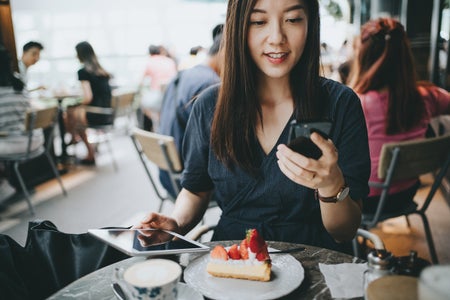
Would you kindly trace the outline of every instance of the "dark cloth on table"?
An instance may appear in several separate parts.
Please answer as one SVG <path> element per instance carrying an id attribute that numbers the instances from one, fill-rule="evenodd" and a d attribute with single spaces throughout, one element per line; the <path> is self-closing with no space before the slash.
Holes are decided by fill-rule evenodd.
<path id="1" fill-rule="evenodd" d="M 83 69 L 78 70 L 78 79 L 81 81 L 89 81 L 91 88 L 93 97 L 90 106 L 102 107 L 106 108 L 111 107 L 111 97 L 112 99 L 111 87 L 109 83 L 109 77 L 96 75 L 91 73 L 86 70 L 86 68 L 81 68 Z M 113 123 L 113 117 L 110 115 L 106 115 L 89 112 L 87 112 L 86 117 L 89 125 L 107 125 Z"/>
<path id="2" fill-rule="evenodd" d="M 186 126 L 193 104 L 192 100 L 202 91 L 208 87 L 219 82 L 220 78 L 213 69 L 206 65 L 201 64 L 186 70 L 180 71 L 177 75 L 168 85 L 166 89 L 160 114 L 160 118 L 159 133 L 166 135 L 173 136 L 178 152 L 181 158 L 181 148 Z M 172 186 L 170 178 L 166 171 L 160 169 L 160 181 L 164 188 L 175 198 L 176 194 Z"/>
<path id="3" fill-rule="evenodd" d="M 185 166 L 181 182 L 182 186 L 191 192 L 197 192 L 214 190 L 215 199 L 222 210 L 222 215 L 213 236 L 214 240 L 242 239 L 247 228 L 257 228 L 266 240 L 282 241 L 308 244 L 350 253 L 350 242 L 336 243 L 325 229 L 321 218 L 319 202 L 315 199 L 313 190 L 297 184 L 285 176 L 278 167 L 276 153 L 277 144 L 286 144 L 288 139 L 289 123 L 287 124 L 273 149 L 266 156 L 258 141 L 254 139 L 255 159 L 259 168 L 257 177 L 253 177 L 241 169 L 235 167 L 233 172 L 219 162 L 210 147 L 210 133 L 219 87 L 215 86 L 204 91 L 195 102 L 188 122 L 183 145 L 183 151 Z M 324 99 L 317 99 L 328 105 L 329 118 L 333 121 L 333 128 L 330 136 L 339 152 L 338 164 L 344 175 L 346 183 L 350 188 L 350 196 L 355 200 L 365 198 L 369 190 L 367 184 L 370 172 L 370 162 L 366 126 L 362 109 L 358 98 L 352 90 L 331 80 L 321 79 L 321 90 L 326 91 Z"/>
<path id="4" fill-rule="evenodd" d="M 87 233 L 71 234 L 58 231 L 55 225 L 48 221 L 31 221 L 29 225 L 26 243 L 24 248 L 8 236 L 0 234 L 0 299 L 16 300 L 37 300 L 46 298 L 75 280 L 98 269 L 129 257 Z"/>

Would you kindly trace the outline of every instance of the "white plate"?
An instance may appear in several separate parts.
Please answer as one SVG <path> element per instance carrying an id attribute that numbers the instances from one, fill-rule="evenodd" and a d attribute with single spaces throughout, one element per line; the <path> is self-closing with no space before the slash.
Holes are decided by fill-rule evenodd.
<path id="1" fill-rule="evenodd" d="M 186 284 L 182 283 L 178 283 L 178 295 L 177 300 L 204 300 L 204 299 L 201 293 L 192 288 Z"/>
<path id="2" fill-rule="evenodd" d="M 288 254 L 277 254 L 271 256 L 272 262 L 272 271 L 271 280 L 267 282 L 215 277 L 206 272 L 206 268 L 209 258 L 209 254 L 205 254 L 191 262 L 186 268 L 184 272 L 184 279 L 186 283 L 207 297 L 210 298 L 223 300 L 230 299 L 234 300 L 239 299 L 277 299 L 290 293 L 300 285 L 304 278 L 304 270 L 300 262 L 292 256 Z"/>

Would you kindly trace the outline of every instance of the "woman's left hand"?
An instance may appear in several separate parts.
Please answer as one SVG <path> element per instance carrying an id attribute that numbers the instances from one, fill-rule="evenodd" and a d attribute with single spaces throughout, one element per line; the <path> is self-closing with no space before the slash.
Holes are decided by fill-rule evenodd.
<path id="1" fill-rule="evenodd" d="M 291 180 L 301 185 L 314 189 L 320 189 L 320 194 L 324 196 L 334 196 L 344 184 L 344 180 L 343 175 L 337 163 L 338 159 L 338 151 L 330 139 L 326 140 L 317 133 L 311 133 L 311 140 L 322 150 L 322 156 L 317 160 L 305 156 L 293 151 L 285 145 L 280 144 L 277 149 L 278 164 L 282 172 Z"/>

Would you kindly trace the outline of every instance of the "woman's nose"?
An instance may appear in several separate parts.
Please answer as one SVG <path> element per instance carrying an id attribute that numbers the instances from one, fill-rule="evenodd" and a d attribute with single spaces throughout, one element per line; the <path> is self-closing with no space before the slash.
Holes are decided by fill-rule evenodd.
<path id="1" fill-rule="evenodd" d="M 268 38 L 268 42 L 271 44 L 280 44 L 284 42 L 285 36 L 284 34 L 282 25 L 277 22 L 273 22 L 269 27 Z"/>

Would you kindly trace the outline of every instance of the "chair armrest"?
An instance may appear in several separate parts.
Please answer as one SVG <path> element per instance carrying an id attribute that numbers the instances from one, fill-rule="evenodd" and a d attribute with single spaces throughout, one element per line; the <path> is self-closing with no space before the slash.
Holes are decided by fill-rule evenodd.
<path id="1" fill-rule="evenodd" d="M 382 189 L 383 188 L 385 187 L 385 184 L 381 182 L 371 182 L 369 181 L 368 183 L 369 187 L 378 188 Z"/>
<path id="2" fill-rule="evenodd" d="M 187 235 L 190 239 L 198 241 L 203 235 L 216 228 L 216 224 L 212 225 L 202 225 L 195 228 Z"/>
<path id="3" fill-rule="evenodd" d="M 366 239 L 370 240 L 374 245 L 374 248 L 378 250 L 384 250 L 385 248 L 384 244 L 380 237 L 377 235 L 366 230 L 359 228 L 358 228 L 357 232 L 357 236 L 361 236 Z"/>
<path id="4" fill-rule="evenodd" d="M 89 106 L 84 106 L 85 111 L 91 113 L 102 114 L 107 115 L 111 115 L 114 113 L 114 109 L 109 107 L 105 107 Z"/>

